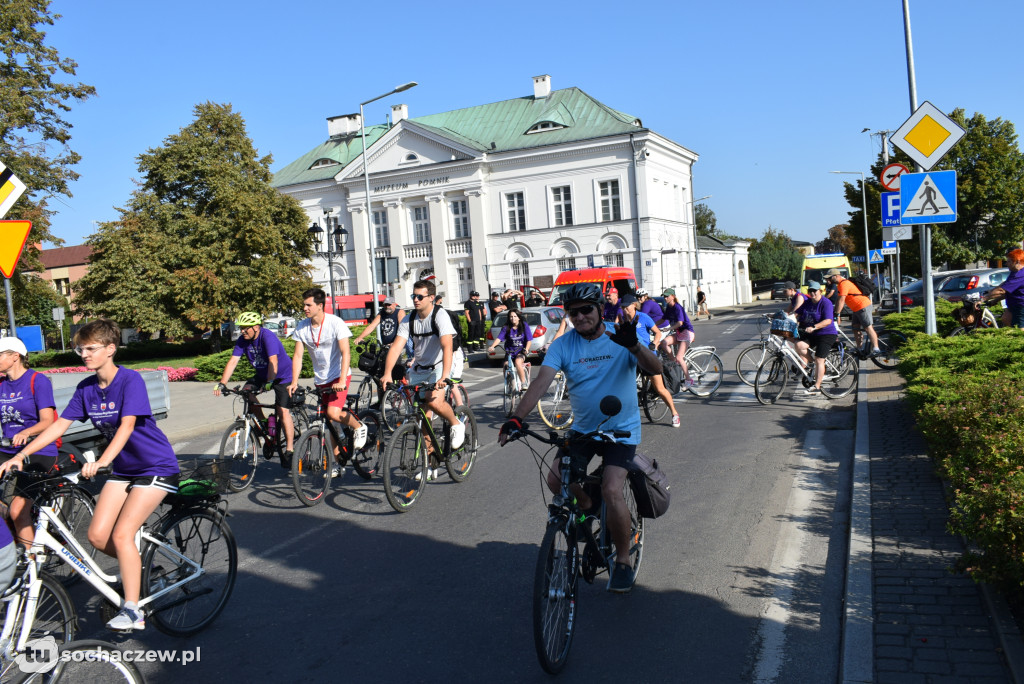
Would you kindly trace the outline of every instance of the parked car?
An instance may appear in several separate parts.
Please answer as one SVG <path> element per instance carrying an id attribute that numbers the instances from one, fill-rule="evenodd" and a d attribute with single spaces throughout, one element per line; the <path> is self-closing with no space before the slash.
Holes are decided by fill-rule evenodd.
<path id="1" fill-rule="evenodd" d="M 937 296 L 953 302 L 961 302 L 965 293 L 976 293 L 983 299 L 991 290 L 1000 285 L 1009 277 L 1009 268 L 986 268 L 967 272 L 952 276 L 944 281 L 936 292 Z"/>
<path id="2" fill-rule="evenodd" d="M 902 288 L 900 294 L 902 302 L 902 309 L 924 305 L 924 280 L 917 280 Z M 932 274 L 933 293 L 938 299 L 938 293 L 945 282 L 951 278 L 968 273 L 964 271 L 956 271 Z M 879 308 L 888 311 L 896 309 L 896 292 L 891 292 L 884 295 Z"/>
<path id="3" fill-rule="evenodd" d="M 539 350 L 551 343 L 565 314 L 561 307 L 552 306 L 525 308 L 520 312 L 525 322 L 529 327 L 533 336 L 533 340 L 527 358 L 532 361 L 541 357 Z M 487 335 L 488 347 L 498 335 L 501 329 L 507 322 L 508 312 L 502 312 L 496 316 L 491 328 Z M 488 360 L 498 366 L 505 358 L 505 351 L 502 341 L 496 346 L 487 352 Z"/>
<path id="4" fill-rule="evenodd" d="M 263 326 L 275 333 L 278 337 L 289 338 L 294 332 L 296 321 L 293 317 L 278 317 L 265 319 Z"/>
<path id="5" fill-rule="evenodd" d="M 772 287 L 772 294 L 771 296 L 772 300 L 780 299 L 784 300 L 789 298 L 786 295 L 786 291 L 785 282 L 775 282 Z"/>

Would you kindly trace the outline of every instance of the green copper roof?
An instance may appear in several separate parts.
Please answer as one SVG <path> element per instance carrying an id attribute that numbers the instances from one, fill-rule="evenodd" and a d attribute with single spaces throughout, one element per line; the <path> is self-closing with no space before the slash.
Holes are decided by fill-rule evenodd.
<path id="1" fill-rule="evenodd" d="M 552 91 L 548 97 L 539 99 L 530 96 L 409 119 L 410 123 L 451 139 L 479 152 L 504 152 L 553 145 L 639 131 L 640 122 L 636 117 L 608 107 L 576 87 Z M 328 140 L 274 174 L 273 186 L 279 187 L 331 178 L 362 154 L 359 135 L 343 140 Z M 376 125 L 367 130 L 367 142 L 370 147 L 389 129 L 386 125 Z M 543 122 L 550 122 L 560 127 L 527 134 L 528 130 Z M 340 164 L 310 169 L 319 159 L 332 159 Z"/>

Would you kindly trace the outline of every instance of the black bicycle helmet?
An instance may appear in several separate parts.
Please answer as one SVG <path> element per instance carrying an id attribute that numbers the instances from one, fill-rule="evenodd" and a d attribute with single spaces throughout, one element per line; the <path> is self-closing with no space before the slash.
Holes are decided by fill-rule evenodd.
<path id="1" fill-rule="evenodd" d="M 600 286 L 594 283 L 578 283 L 570 286 L 564 293 L 560 299 L 564 307 L 575 303 L 586 302 L 597 304 L 601 304 L 603 299 Z"/>

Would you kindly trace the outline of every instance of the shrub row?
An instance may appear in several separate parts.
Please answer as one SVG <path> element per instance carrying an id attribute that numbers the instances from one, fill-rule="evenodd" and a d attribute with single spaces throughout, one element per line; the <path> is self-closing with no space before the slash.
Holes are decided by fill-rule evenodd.
<path id="1" fill-rule="evenodd" d="M 967 538 L 970 549 L 957 565 L 977 580 L 983 580 L 1010 590 L 1024 590 L 1024 402 L 1024 334 L 1014 329 L 1000 329 L 949 338 L 931 337 L 915 332 L 902 350 L 899 371 L 907 381 L 907 398 L 940 475 L 949 481 L 951 513 L 948 529 Z M 889 323 L 894 316 L 885 318 L 887 328 L 896 327 Z M 905 325 L 907 319 L 894 321 Z M 914 311 L 899 316 L 913 316 Z"/>
<path id="2" fill-rule="evenodd" d="M 116 357 L 119 362 L 142 361 L 149 359 L 165 359 L 197 356 L 210 353 L 216 340 L 197 340 L 178 343 L 156 341 L 136 342 L 118 348 Z M 30 354 L 31 366 L 38 368 L 54 368 L 80 365 L 82 359 L 73 351 L 51 351 Z"/>

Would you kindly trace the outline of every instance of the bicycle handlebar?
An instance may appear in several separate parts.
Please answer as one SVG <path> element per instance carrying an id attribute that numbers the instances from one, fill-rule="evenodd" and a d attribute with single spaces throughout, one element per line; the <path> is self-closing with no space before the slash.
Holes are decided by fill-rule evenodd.
<path id="1" fill-rule="evenodd" d="M 524 423 L 521 429 L 510 432 L 507 437 L 509 441 L 518 439 L 522 436 L 528 436 L 553 446 L 561 446 L 573 442 L 581 442 L 599 438 L 604 442 L 615 443 L 620 439 L 625 439 L 631 435 L 631 431 L 619 430 L 606 431 L 602 430 L 595 430 L 584 434 L 570 433 L 562 435 L 552 430 L 546 437 L 532 430 Z"/>

